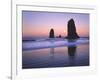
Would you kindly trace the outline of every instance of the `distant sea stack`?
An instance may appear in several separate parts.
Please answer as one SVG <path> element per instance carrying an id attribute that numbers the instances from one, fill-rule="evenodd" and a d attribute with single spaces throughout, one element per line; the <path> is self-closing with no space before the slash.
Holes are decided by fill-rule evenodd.
<path id="1" fill-rule="evenodd" d="M 73 19 L 70 19 L 68 22 L 68 26 L 67 24 L 68 28 L 68 33 L 67 38 L 70 39 L 75 39 L 79 38 L 78 33 L 77 35 L 75 23 Z"/>
<path id="2" fill-rule="evenodd" d="M 49 33 L 49 38 L 54 38 L 55 37 L 54 34 L 54 29 L 51 29 Z"/>

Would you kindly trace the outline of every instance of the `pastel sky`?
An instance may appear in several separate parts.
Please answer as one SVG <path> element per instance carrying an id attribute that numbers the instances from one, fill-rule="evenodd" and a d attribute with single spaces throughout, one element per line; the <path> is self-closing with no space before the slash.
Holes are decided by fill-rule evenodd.
<path id="1" fill-rule="evenodd" d="M 88 37 L 89 35 L 89 14 L 85 13 L 75 13 L 59 12 L 45 12 L 41 11 L 43 12 L 35 11 L 22 11 L 22 29 L 23 37 L 32 37 L 36 38 L 41 37 L 47 37 L 49 36 L 49 32 L 51 28 L 53 28 L 55 33 L 55 36 L 61 35 L 63 36 L 67 36 L 67 27 L 68 19 L 69 21 L 72 17 L 74 19 L 76 27 L 77 32 L 79 36 L 84 37 Z"/>

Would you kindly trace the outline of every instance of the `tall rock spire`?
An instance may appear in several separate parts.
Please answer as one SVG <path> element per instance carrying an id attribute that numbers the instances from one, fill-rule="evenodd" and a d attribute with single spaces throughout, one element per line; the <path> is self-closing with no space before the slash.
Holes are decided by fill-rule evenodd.
<path id="1" fill-rule="evenodd" d="M 78 33 L 77 35 L 75 23 L 73 19 L 70 19 L 68 22 L 68 26 L 67 24 L 68 28 L 68 33 L 67 38 L 70 39 L 75 39 L 79 38 Z"/>

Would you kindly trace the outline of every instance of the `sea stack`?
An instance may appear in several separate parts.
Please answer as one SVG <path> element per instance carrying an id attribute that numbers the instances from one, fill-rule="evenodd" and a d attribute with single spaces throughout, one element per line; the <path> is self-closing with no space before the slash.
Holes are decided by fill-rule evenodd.
<path id="1" fill-rule="evenodd" d="M 55 36 L 54 35 L 54 31 L 51 27 L 51 29 L 49 33 L 49 38 L 54 38 Z"/>
<path id="2" fill-rule="evenodd" d="M 67 24 L 68 28 L 68 33 L 67 38 L 70 39 L 75 39 L 79 38 L 78 33 L 77 35 L 75 23 L 73 19 L 70 19 L 68 22 L 68 26 Z"/>

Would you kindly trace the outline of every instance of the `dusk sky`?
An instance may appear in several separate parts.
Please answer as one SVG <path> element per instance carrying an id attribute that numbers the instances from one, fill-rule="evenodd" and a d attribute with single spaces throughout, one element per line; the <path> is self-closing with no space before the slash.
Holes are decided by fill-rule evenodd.
<path id="1" fill-rule="evenodd" d="M 65 37 L 66 35 L 67 37 L 67 27 L 68 19 L 69 21 L 72 17 L 74 19 L 76 27 L 77 32 L 80 37 L 88 37 L 89 35 L 89 14 L 83 13 L 75 13 L 59 12 L 45 12 L 41 11 L 43 12 L 36 11 L 38 12 L 34 11 L 22 11 L 22 29 L 23 37 L 31 37 L 35 38 L 42 37 L 47 37 L 49 36 L 49 32 L 51 28 L 53 28 L 55 33 L 55 36 L 57 36 L 61 35 Z"/>

